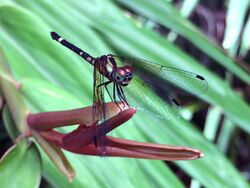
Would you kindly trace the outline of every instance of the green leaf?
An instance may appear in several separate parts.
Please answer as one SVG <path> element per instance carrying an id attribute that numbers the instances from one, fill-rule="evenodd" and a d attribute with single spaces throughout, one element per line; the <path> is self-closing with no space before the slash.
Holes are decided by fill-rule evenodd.
<path id="1" fill-rule="evenodd" d="M 17 127 L 20 132 L 24 131 L 26 127 L 26 116 L 28 112 L 19 93 L 18 89 L 19 85 L 11 78 L 10 73 L 9 66 L 8 68 L 7 62 L 4 57 L 3 53 L 0 49 L 0 69 L 2 73 L 7 76 L 2 76 L 2 74 L 0 74 L 0 86 L 3 93 L 3 95 L 7 103 L 14 121 Z"/>
<path id="2" fill-rule="evenodd" d="M 17 128 L 11 116 L 11 114 L 6 104 L 3 109 L 3 113 L 2 115 L 5 128 L 7 131 L 12 140 L 15 140 L 20 133 L 17 129 Z"/>
<path id="3" fill-rule="evenodd" d="M 240 53 L 242 56 L 245 56 L 250 48 L 250 41 L 247 39 L 249 39 L 250 31 L 250 16 L 249 16 L 246 22 L 246 24 L 242 34 L 242 40 L 241 44 Z"/>
<path id="4" fill-rule="evenodd" d="M 53 43 L 50 37 L 50 31 L 53 30 L 49 27 L 40 19 L 30 12 L 19 7 L 7 5 L 0 7 L 0 34 L 0 45 L 3 49 L 8 60 L 11 62 L 10 67 L 13 73 L 17 79 L 31 77 L 39 79 L 45 79 L 49 81 L 54 82 L 59 85 L 63 85 L 73 92 L 77 90 L 73 89 L 79 84 L 83 86 L 87 84 L 82 84 L 82 77 L 84 68 L 82 65 L 67 57 L 67 53 L 66 55 L 64 49 L 58 50 L 53 50 Z M 72 64 L 80 65 L 81 69 L 76 69 L 72 67 Z M 64 67 L 59 65 L 64 61 Z M 65 81 L 69 84 L 64 85 Z M 10 17 L 13 19 L 5 19 Z M 30 48 L 34 50 L 29 51 Z M 30 23 L 28 24 L 22 24 L 24 23 Z M 55 61 L 56 58 L 59 61 Z M 45 53 L 40 53 L 42 51 Z M 79 94 L 79 92 L 75 94 Z"/>
<path id="5" fill-rule="evenodd" d="M 221 151 L 225 153 L 228 150 L 230 142 L 231 137 L 234 132 L 235 128 L 235 126 L 229 119 L 225 118 L 223 121 L 223 122 L 220 134 L 218 135 L 218 139 L 217 143 L 218 147 Z"/>
<path id="6" fill-rule="evenodd" d="M 218 131 L 219 125 L 220 120 L 222 116 L 221 109 L 220 107 L 210 107 L 208 111 L 205 124 L 204 133 L 203 133 L 206 138 L 211 141 L 214 141 L 216 136 L 216 132 Z"/>
<path id="7" fill-rule="evenodd" d="M 200 0 L 184 0 L 184 1 L 180 10 L 181 15 L 185 16 L 183 17 L 188 17 L 196 7 L 198 4 Z"/>
<path id="8" fill-rule="evenodd" d="M 53 144 L 52 144 L 45 139 L 37 132 L 32 130 L 31 132 L 34 137 L 38 143 L 39 143 L 43 150 L 53 162 L 53 163 L 63 175 L 67 177 L 69 181 L 72 181 L 75 175 L 74 169 L 72 167 L 68 160 L 63 153 L 59 147 Z"/>
<path id="9" fill-rule="evenodd" d="M 3 157 L 0 162 L 0 187 L 3 188 L 10 188 L 8 187 L 15 188 L 38 188 L 40 183 L 41 177 L 41 169 L 42 171 L 41 163 L 41 159 L 38 151 L 34 143 L 28 143 L 27 141 L 23 140 L 18 143 L 8 150 Z"/>
<path id="10" fill-rule="evenodd" d="M 234 60 L 225 53 L 225 51 L 216 44 L 210 40 L 188 21 L 182 17 L 178 11 L 174 8 L 172 4 L 163 0 L 160 0 L 153 3 L 151 1 L 137 0 L 132 1 L 122 0 L 115 0 L 150 19 L 163 25 L 173 30 L 179 34 L 185 37 L 195 45 L 201 50 L 220 64 L 247 83 L 250 84 L 250 78 L 249 74 L 240 67 L 237 64 Z"/>
<path id="11" fill-rule="evenodd" d="M 152 122 L 152 118 L 143 116 L 143 122 L 140 121 L 140 117 L 134 124 L 141 129 L 139 131 L 144 133 L 147 137 L 149 142 L 161 143 L 165 143 L 182 146 L 185 146 L 199 149 L 204 153 L 204 157 L 198 160 L 192 161 L 185 161 L 175 162 L 178 166 L 193 178 L 199 180 L 203 186 L 210 187 L 249 187 L 248 183 L 244 179 L 240 174 L 218 149 L 210 142 L 205 139 L 200 132 L 189 123 L 183 120 L 175 121 L 166 123 L 156 120 Z M 124 126 L 122 137 L 124 136 L 126 131 Z M 129 131 L 131 135 L 132 134 L 131 127 Z M 230 180 L 227 178 L 230 177 Z"/>
<path id="12" fill-rule="evenodd" d="M 24 97 L 29 99 L 27 102 L 31 109 L 34 105 L 35 108 L 40 109 L 36 112 L 40 112 L 44 110 L 39 108 L 41 103 L 46 104 L 54 104 L 52 105 L 46 105 L 46 110 L 49 111 L 55 111 L 65 109 L 73 108 L 81 108 L 84 104 L 88 104 L 91 105 L 93 100 L 89 100 L 86 96 L 85 98 L 81 100 L 77 98 L 73 95 L 65 90 L 49 82 L 43 80 L 30 78 L 27 78 L 22 81 L 21 91 Z M 48 96 L 46 97 L 40 97 L 42 96 Z"/>
<path id="13" fill-rule="evenodd" d="M 185 0 L 182 5 L 180 10 L 180 14 L 184 17 L 186 18 L 189 17 L 189 16 L 193 11 L 195 9 L 199 2 L 199 0 Z M 172 42 L 175 41 L 178 35 L 173 31 L 171 31 L 168 35 L 168 40 Z"/>
<path id="14" fill-rule="evenodd" d="M 238 0 L 230 0 L 229 2 L 226 20 L 226 26 L 224 38 L 223 43 L 223 47 L 228 50 L 229 50 L 230 54 L 235 55 L 237 52 L 239 45 L 240 41 L 240 37 L 245 18 L 248 13 L 248 9 L 250 4 L 250 1 L 248 0 L 236 1 Z"/>

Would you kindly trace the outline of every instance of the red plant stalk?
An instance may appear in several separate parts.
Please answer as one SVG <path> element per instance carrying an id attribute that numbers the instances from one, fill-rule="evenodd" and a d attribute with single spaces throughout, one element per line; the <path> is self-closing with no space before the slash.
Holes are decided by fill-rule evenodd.
<path id="1" fill-rule="evenodd" d="M 184 147 L 138 142 L 130 140 L 111 137 L 105 135 L 130 119 L 136 112 L 136 110 L 132 108 L 124 108 L 121 112 L 115 103 L 107 103 L 107 108 L 111 116 L 112 117 L 97 126 L 97 122 L 92 123 L 92 107 L 88 107 L 79 109 L 65 111 L 49 112 L 34 114 L 29 114 L 27 120 L 28 124 L 33 130 L 37 131 L 46 139 L 64 149 L 75 153 L 87 155 L 94 155 L 118 157 L 125 157 L 138 158 L 162 160 L 170 161 L 177 160 L 191 160 L 199 158 L 203 156 L 203 153 L 195 149 Z M 53 130 L 53 128 L 72 125 L 80 124 L 77 129 L 67 134 L 63 134 Z M 100 146 L 99 143 L 105 143 L 105 146 Z M 99 147 L 105 147 L 105 149 L 101 151 Z"/>

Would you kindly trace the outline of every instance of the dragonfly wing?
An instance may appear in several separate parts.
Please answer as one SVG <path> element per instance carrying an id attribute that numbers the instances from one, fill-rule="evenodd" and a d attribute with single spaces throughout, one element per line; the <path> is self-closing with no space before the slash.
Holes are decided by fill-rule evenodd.
<path id="1" fill-rule="evenodd" d="M 123 87 L 124 94 L 129 105 L 138 109 L 152 114 L 159 118 L 166 119 L 170 120 L 180 118 L 181 116 L 181 110 L 179 105 L 177 101 L 172 97 L 163 93 L 157 88 L 150 84 L 145 82 L 137 76 L 135 76 L 131 81 L 128 86 Z"/>
<path id="2" fill-rule="evenodd" d="M 105 121 L 107 117 L 107 111 L 105 107 L 104 94 L 104 89 L 101 85 L 101 87 L 99 87 L 104 81 L 104 77 L 95 67 L 93 76 L 94 81 L 93 92 L 93 99 L 92 116 L 93 122 L 105 122 Z M 107 145 L 103 136 L 105 131 L 106 130 L 102 129 L 104 131 L 100 132 L 96 131 L 95 136 L 94 134 L 93 142 L 96 146 L 97 147 L 100 154 L 100 156 L 104 156 L 106 152 L 106 147 Z M 108 126 L 104 126 L 102 127 L 106 127 Z"/>
<path id="3" fill-rule="evenodd" d="M 201 76 L 197 74 L 183 70 L 166 66 L 162 66 L 158 64 L 155 64 L 151 62 L 136 58 L 132 58 L 113 56 L 118 65 L 118 66 L 131 65 L 133 73 L 133 75 L 140 77 L 143 81 L 152 85 L 158 85 L 155 87 L 161 88 L 162 92 L 169 93 L 175 88 L 180 88 L 186 91 L 191 94 L 196 95 L 200 95 L 206 92 L 208 88 L 207 81 Z"/>
<path id="4" fill-rule="evenodd" d="M 104 121 L 106 118 L 105 108 L 104 93 L 104 88 L 102 87 L 98 87 L 104 82 L 104 78 L 103 75 L 101 75 L 99 71 L 95 68 L 94 71 L 93 78 L 94 82 L 93 89 L 93 121 Z"/>

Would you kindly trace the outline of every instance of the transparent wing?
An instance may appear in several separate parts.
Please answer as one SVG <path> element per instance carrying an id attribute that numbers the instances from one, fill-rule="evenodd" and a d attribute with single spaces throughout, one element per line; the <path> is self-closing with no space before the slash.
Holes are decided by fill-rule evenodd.
<path id="1" fill-rule="evenodd" d="M 135 75 L 145 82 L 161 90 L 161 92 L 170 93 L 175 87 L 180 88 L 186 91 L 191 94 L 196 95 L 200 95 L 206 92 L 208 88 L 207 80 L 198 74 L 175 68 L 160 65 L 147 61 L 141 59 L 113 56 L 118 66 L 131 65 L 134 76 Z"/>
<path id="2" fill-rule="evenodd" d="M 123 87 L 124 94 L 129 105 L 143 111 L 150 113 L 159 118 L 168 119 L 168 120 L 177 119 L 181 117 L 181 109 L 177 101 L 177 100 L 170 96 L 163 93 L 159 90 L 155 88 L 150 84 L 145 82 L 137 76 L 134 76 L 128 86 Z"/>
<path id="3" fill-rule="evenodd" d="M 105 110 L 104 92 L 104 88 L 102 87 L 97 87 L 104 82 L 104 78 L 103 75 L 101 75 L 99 71 L 95 68 L 94 70 L 93 79 L 94 80 L 93 85 L 93 115 L 92 113 L 93 122 L 96 121 L 105 121 L 106 117 Z"/>
<path id="4" fill-rule="evenodd" d="M 181 117 L 181 109 L 178 103 L 174 98 L 170 96 L 173 90 L 180 88 L 186 91 L 191 94 L 196 95 L 200 95 L 207 91 L 208 86 L 206 80 L 201 76 L 197 74 L 179 69 L 160 65 L 147 61 L 141 59 L 113 56 L 118 66 L 130 65 L 132 68 L 133 77 L 128 86 L 123 87 L 124 92 L 126 99 L 130 106 L 134 107 L 141 110 L 151 113 L 160 118 L 169 119 L 175 119 Z"/>
<path id="5" fill-rule="evenodd" d="M 105 121 L 107 117 L 107 112 L 105 108 L 104 93 L 104 89 L 103 87 L 99 87 L 104 81 L 104 76 L 100 74 L 100 73 L 95 67 L 93 77 L 94 81 L 93 88 L 93 99 L 92 116 L 93 122 L 105 122 Z M 100 156 L 104 156 L 106 152 L 106 148 L 107 144 L 106 144 L 105 140 L 102 135 L 105 135 L 102 133 L 106 131 L 104 129 L 103 132 L 96 132 L 94 136 L 93 141 L 96 146 L 97 147 L 100 154 Z"/>

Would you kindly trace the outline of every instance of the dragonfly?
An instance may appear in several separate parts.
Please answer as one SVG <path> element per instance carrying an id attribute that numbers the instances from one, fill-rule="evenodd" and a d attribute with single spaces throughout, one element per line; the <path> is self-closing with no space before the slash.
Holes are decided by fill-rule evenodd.
<path id="1" fill-rule="evenodd" d="M 200 75 L 180 69 L 153 63 L 139 58 L 123 57 L 110 54 L 101 56 L 96 58 L 92 56 L 68 41 L 55 32 L 51 32 L 52 39 L 74 52 L 94 67 L 94 73 L 93 102 L 94 106 L 93 115 L 97 120 L 104 120 L 108 117 L 105 107 L 105 103 L 104 90 L 108 94 L 109 98 L 119 106 L 121 102 L 124 106 L 133 107 L 139 110 L 150 113 L 156 117 L 169 120 L 176 119 L 181 117 L 181 110 L 179 102 L 171 94 L 176 88 L 180 88 L 193 95 L 200 95 L 206 92 L 208 85 L 206 79 Z"/>

